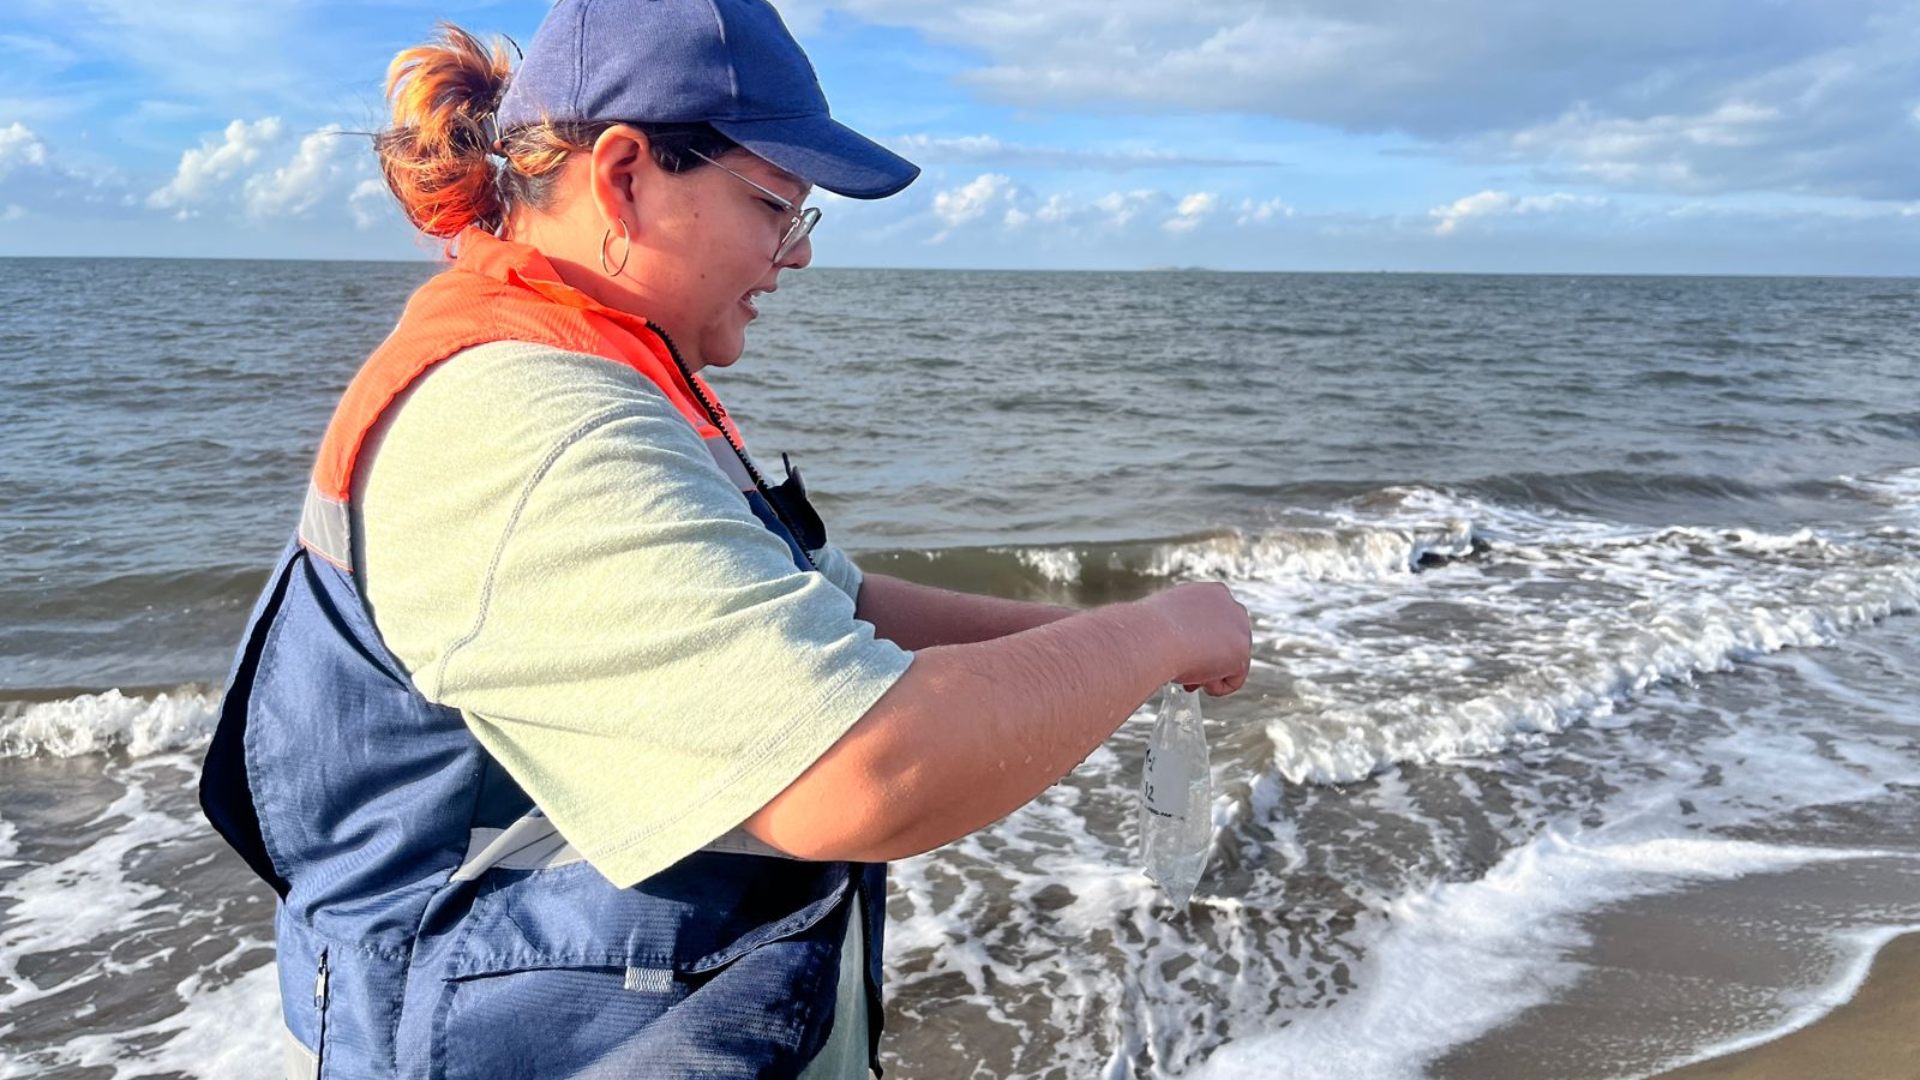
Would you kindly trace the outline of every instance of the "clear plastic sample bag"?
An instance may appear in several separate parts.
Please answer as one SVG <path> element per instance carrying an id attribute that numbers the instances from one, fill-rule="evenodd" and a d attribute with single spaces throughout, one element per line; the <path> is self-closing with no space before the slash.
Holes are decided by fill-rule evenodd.
<path id="1" fill-rule="evenodd" d="M 1185 909 L 1204 870 L 1212 840 L 1210 768 L 1198 690 L 1189 691 L 1170 683 L 1164 690 L 1144 763 L 1140 807 L 1141 860 L 1147 875 L 1160 885 L 1178 908 Z"/>

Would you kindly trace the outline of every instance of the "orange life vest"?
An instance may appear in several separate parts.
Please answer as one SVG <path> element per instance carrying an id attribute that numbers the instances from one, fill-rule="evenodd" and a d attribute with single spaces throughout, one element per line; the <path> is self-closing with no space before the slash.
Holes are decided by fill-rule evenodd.
<path id="1" fill-rule="evenodd" d="M 553 265 L 534 248 L 470 228 L 459 236 L 454 264 L 416 290 L 394 330 L 358 371 L 336 408 L 315 463 L 298 535 L 308 550 L 351 573 L 352 557 L 350 502 L 355 470 L 365 440 L 390 405 L 429 369 L 466 349 L 494 341 L 528 342 L 606 358 L 633 368 L 657 387 L 705 441 L 717 464 L 736 482 L 758 517 L 777 517 L 799 543 L 790 542 L 804 567 L 824 538 L 795 472 L 778 489 L 767 486 L 747 455 L 739 430 L 704 380 L 684 370 L 667 338 L 647 319 L 605 306 L 563 282 Z"/>

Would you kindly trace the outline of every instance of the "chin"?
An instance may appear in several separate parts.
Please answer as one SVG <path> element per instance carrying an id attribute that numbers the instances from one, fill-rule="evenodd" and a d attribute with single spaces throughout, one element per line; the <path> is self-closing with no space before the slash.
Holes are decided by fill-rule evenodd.
<path id="1" fill-rule="evenodd" d="M 720 368 L 729 367 L 739 360 L 744 351 L 745 341 L 744 334 L 720 335 L 706 343 L 707 347 L 702 350 L 703 360 L 706 366 Z"/>

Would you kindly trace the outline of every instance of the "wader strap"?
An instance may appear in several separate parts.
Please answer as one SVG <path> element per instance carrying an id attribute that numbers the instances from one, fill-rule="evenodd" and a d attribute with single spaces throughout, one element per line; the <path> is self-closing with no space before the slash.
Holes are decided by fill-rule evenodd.
<path id="1" fill-rule="evenodd" d="M 548 818 L 536 812 L 520 818 L 504 829 L 476 828 L 471 830 L 467 856 L 449 879 L 455 882 L 471 881 L 493 868 L 530 870 L 551 869 L 581 861 L 583 857 L 564 838 Z"/>

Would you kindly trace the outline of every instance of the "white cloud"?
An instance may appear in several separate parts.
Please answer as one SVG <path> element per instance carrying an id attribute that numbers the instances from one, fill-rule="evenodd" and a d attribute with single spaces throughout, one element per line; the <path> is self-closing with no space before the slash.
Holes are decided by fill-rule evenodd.
<path id="1" fill-rule="evenodd" d="M 104 209 L 115 216 L 123 216 L 126 193 L 126 179 L 114 169 L 102 167 L 80 169 L 23 123 L 16 121 L 0 127 L 0 204 L 14 211 L 8 220 L 19 221 L 24 215 L 47 216 L 97 213 Z"/>
<path id="2" fill-rule="evenodd" d="M 1515 201 L 1514 196 L 1505 192 L 1485 190 L 1473 195 L 1463 197 L 1444 207 L 1435 207 L 1429 215 L 1439 220 L 1433 230 L 1438 235 L 1449 235 L 1456 230 L 1460 222 L 1469 218 L 1502 212 L 1510 208 Z"/>
<path id="3" fill-rule="evenodd" d="M 1597 115 L 1582 106 L 1551 121 L 1507 135 L 1507 145 L 1519 156 L 1557 166 L 1583 177 L 1617 187 L 1648 187 L 1674 191 L 1709 190 L 1723 186 L 1723 178 L 1708 163 L 1717 157 L 1747 158 L 1745 152 L 1728 156 L 1727 151 L 1746 151 L 1775 142 L 1786 119 L 1778 108 L 1742 101 L 1729 101 L 1697 114 L 1664 114 L 1635 119 Z"/>
<path id="4" fill-rule="evenodd" d="M 981 175 L 959 188 L 944 190 L 935 194 L 932 206 L 933 212 L 944 224 L 944 228 L 931 239 L 935 242 L 943 240 L 956 229 L 986 215 L 995 205 L 1008 202 L 1015 191 L 1011 178 L 1003 174 L 990 173 Z"/>
<path id="5" fill-rule="evenodd" d="M 278 117 L 268 117 L 252 123 L 237 119 L 231 122 L 216 141 L 213 136 L 204 137 L 200 146 L 184 151 L 174 177 L 164 186 L 151 193 L 146 200 L 148 206 L 157 209 L 174 209 L 180 217 L 192 216 L 192 205 L 203 202 L 224 189 L 227 183 L 258 161 L 264 150 L 279 143 L 284 126 Z"/>
<path id="6" fill-rule="evenodd" d="M 1082 169 L 1121 172 L 1139 169 L 1269 167 L 1281 164 L 1272 160 L 1194 156 L 1161 149 L 1097 149 L 1038 146 L 1007 142 L 993 135 L 943 136 L 912 134 L 882 140 L 894 150 L 917 162 L 954 162 L 1012 168 Z"/>
<path id="7" fill-rule="evenodd" d="M 392 221 L 395 217 L 395 206 L 390 200 L 390 191 L 383 179 L 367 178 L 358 182 L 348 196 L 348 209 L 357 229 L 368 230 Z"/>
<path id="8" fill-rule="evenodd" d="M 1429 216 L 1437 221 L 1433 229 L 1434 235 L 1445 236 L 1454 234 L 1462 223 L 1470 219 L 1514 215 L 1540 214 L 1579 208 L 1595 208 L 1607 205 L 1606 199 L 1560 192 L 1537 196 L 1517 196 L 1504 191 L 1484 190 L 1430 211 Z"/>
<path id="9" fill-rule="evenodd" d="M 339 186 L 351 168 L 350 156 L 365 149 L 363 142 L 343 136 L 341 127 L 336 124 L 307 135 L 301 140 L 291 160 L 270 172 L 257 173 L 246 180 L 244 187 L 246 213 L 257 218 L 304 215 Z"/>
<path id="10" fill-rule="evenodd" d="M 1277 219 L 1293 217 L 1296 211 L 1291 205 L 1277 198 L 1262 200 L 1248 198 L 1241 201 L 1237 207 L 1236 225 L 1266 224 Z"/>
<path id="11" fill-rule="evenodd" d="M 15 204 L 7 204 L 0 212 L 0 222 L 17 222 L 26 218 L 29 214 L 25 207 Z"/>
<path id="12" fill-rule="evenodd" d="M 1626 0 L 1604 5 L 1529 4 L 1508 0 L 1373 0 L 1193 0 L 1176 6 L 1147 0 L 980 0 L 960 8 L 938 0 L 805 0 L 809 9 L 833 8 L 984 54 L 984 64 L 958 78 L 999 101 L 1025 110 L 1089 107 L 1103 111 L 1244 113 L 1410 138 L 1425 149 L 1476 163 L 1493 156 L 1606 186 L 1653 191 L 1753 190 L 1851 195 L 1904 201 L 1920 196 L 1920 170 L 1913 169 L 1913 108 L 1920 86 L 1911 43 L 1920 39 L 1920 4 L 1913 0 L 1867 0 L 1830 4 L 1709 0 Z M 1009 152 L 1007 147 L 954 146 L 951 153 Z"/>
<path id="13" fill-rule="evenodd" d="M 1176 213 L 1183 216 L 1201 216 L 1210 212 L 1218 205 L 1218 195 L 1208 192 L 1189 193 L 1182 198 L 1176 209 Z"/>
<path id="14" fill-rule="evenodd" d="M 16 121 L 5 127 L 0 127 L 0 179 L 17 169 L 27 167 L 44 167 L 48 164 L 49 158 L 46 145 L 33 131 L 20 122 Z"/>
<path id="15" fill-rule="evenodd" d="M 994 229 L 1017 230 L 1047 244 L 1073 245 L 1119 235 L 1144 236 L 1155 230 L 1178 238 L 1227 213 L 1237 214 L 1241 220 L 1268 223 L 1292 216 L 1292 209 L 1279 200 L 1244 199 L 1231 204 L 1215 191 L 1176 193 L 1145 187 L 1081 193 L 1056 191 L 1041 195 L 1019 184 L 1004 174 L 985 173 L 957 186 L 936 191 L 926 205 L 937 229 L 928 242 L 945 243 L 964 233 L 977 236 Z"/>
<path id="16" fill-rule="evenodd" d="M 1104 223 L 1111 228 L 1124 229 L 1144 210 L 1151 206 L 1169 201 L 1164 193 L 1148 189 L 1135 189 L 1127 192 L 1112 192 L 1095 199 L 1092 204 L 1094 210 L 1104 217 Z"/>
<path id="17" fill-rule="evenodd" d="M 1184 196 L 1175 208 L 1174 215 L 1161 224 L 1169 232 L 1179 233 L 1189 232 L 1198 227 L 1217 207 L 1219 200 L 1216 194 L 1209 192 L 1196 192 Z"/>
<path id="18" fill-rule="evenodd" d="M 203 136 L 200 145 L 183 153 L 173 178 L 144 198 L 146 208 L 172 211 L 182 221 L 217 207 L 255 221 L 308 216 L 321 206 L 331 206 L 335 215 L 343 209 L 356 224 L 368 228 L 375 219 L 375 201 L 356 187 L 373 168 L 364 142 L 347 135 L 336 123 L 308 133 L 289 146 L 286 125 L 276 116 L 254 121 L 235 119 L 221 133 Z"/>
<path id="19" fill-rule="evenodd" d="M 1382 0 L 1358 6 L 1345 0 L 1191 0 L 1178 6 L 1144 0 L 1061 0 L 1038 6 L 1024 0 L 980 0 L 958 9 L 942 0 L 806 0 L 806 8 L 838 8 L 871 22 L 914 28 L 930 38 L 986 52 L 988 66 L 962 77 L 1017 105 L 1127 102 L 1149 108 L 1247 111 L 1380 129 L 1405 126 L 1409 116 L 1439 117 L 1463 107 L 1506 101 L 1509 121 L 1524 120 L 1542 94 L 1515 92 L 1550 86 L 1558 95 L 1551 112 L 1579 99 L 1560 55 L 1581 60 L 1579 75 L 1637 79 L 1659 58 L 1729 37 L 1741 45 L 1754 35 L 1727 35 L 1726 27 L 1756 22 L 1739 0 L 1698 0 L 1699 14 L 1680 20 L 1652 0 L 1626 0 L 1605 10 L 1478 0 L 1439 5 L 1413 0 Z"/>

